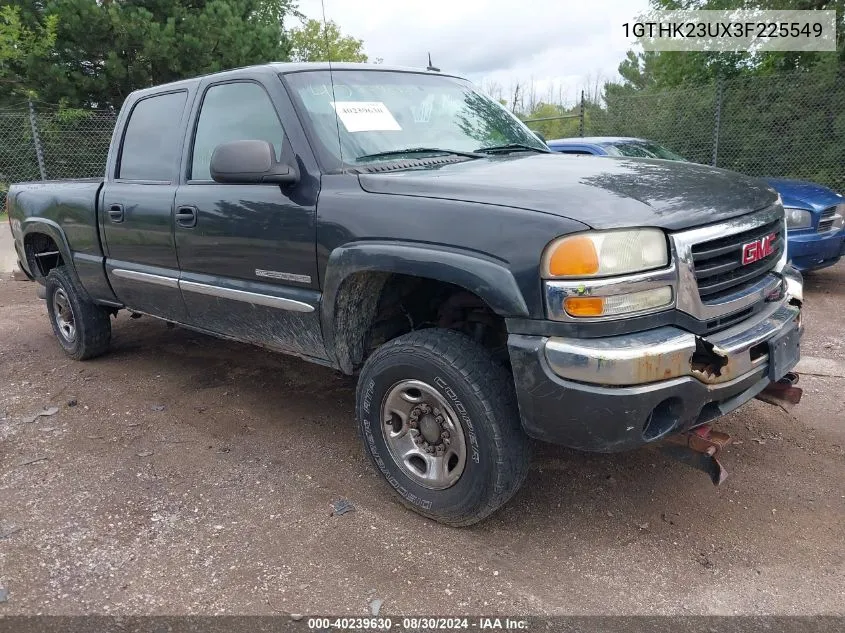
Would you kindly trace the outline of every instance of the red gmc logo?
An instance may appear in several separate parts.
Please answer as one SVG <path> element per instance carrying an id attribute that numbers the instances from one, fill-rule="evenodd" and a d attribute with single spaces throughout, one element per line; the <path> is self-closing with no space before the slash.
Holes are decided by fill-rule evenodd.
<path id="1" fill-rule="evenodd" d="M 773 233 L 753 242 L 747 243 L 742 246 L 742 264 L 747 265 L 765 258 L 774 253 L 774 244 L 777 238 L 777 234 Z"/>

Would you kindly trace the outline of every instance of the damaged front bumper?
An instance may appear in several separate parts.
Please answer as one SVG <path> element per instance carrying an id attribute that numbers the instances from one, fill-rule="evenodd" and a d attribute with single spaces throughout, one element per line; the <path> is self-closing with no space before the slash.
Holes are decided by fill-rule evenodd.
<path id="1" fill-rule="evenodd" d="M 545 345 L 545 356 L 550 368 L 558 377 L 584 383 L 612 386 L 625 386 L 638 385 L 690 375 L 708 386 L 728 383 L 747 375 L 768 362 L 768 340 L 786 328 L 793 328 L 801 313 L 798 307 L 786 303 L 773 306 L 758 315 L 713 335 L 701 337 L 675 327 L 667 326 L 639 333 L 595 339 L 550 338 Z"/>
<path id="2" fill-rule="evenodd" d="M 785 275 L 785 294 L 753 316 L 729 328 L 710 335 L 698 336 L 676 327 L 662 327 L 639 333 L 591 339 L 510 335 L 509 344 L 523 426 L 532 437 L 584 450 L 607 452 L 630 449 L 704 424 L 741 406 L 790 371 L 798 361 L 798 346 L 802 329 L 800 317 L 801 287 L 800 275 Z"/>

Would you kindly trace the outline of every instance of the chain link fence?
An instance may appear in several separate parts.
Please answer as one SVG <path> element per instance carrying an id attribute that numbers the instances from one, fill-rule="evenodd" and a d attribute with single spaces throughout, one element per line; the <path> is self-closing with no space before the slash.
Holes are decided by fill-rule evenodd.
<path id="1" fill-rule="evenodd" d="M 107 155 L 117 114 L 111 111 L 77 110 L 42 108 L 30 104 L 19 108 L 9 109 L 0 109 L 0 203 L 5 203 L 5 193 L 11 183 L 23 181 L 74 178 L 101 177 L 104 172 Z"/>
<path id="2" fill-rule="evenodd" d="M 755 176 L 790 177 L 819 183 L 845 193 L 845 71 L 826 73 L 812 72 L 734 79 L 664 92 L 609 97 L 601 106 L 587 106 L 584 113 L 584 134 L 590 136 L 634 136 L 653 140 L 692 161 L 709 164 Z"/>
<path id="3" fill-rule="evenodd" d="M 737 79 L 655 93 L 609 96 L 601 105 L 582 104 L 578 114 L 567 117 L 573 135 L 598 136 L 610 135 L 643 137 L 657 142 L 690 160 L 714 165 L 755 176 L 778 176 L 814 181 L 845 193 L 845 71 L 822 74 L 818 72 Z M 25 105 L 15 109 L 0 109 L 0 205 L 10 183 L 28 180 L 95 177 L 102 176 L 116 116 L 114 111 L 63 110 Z"/>

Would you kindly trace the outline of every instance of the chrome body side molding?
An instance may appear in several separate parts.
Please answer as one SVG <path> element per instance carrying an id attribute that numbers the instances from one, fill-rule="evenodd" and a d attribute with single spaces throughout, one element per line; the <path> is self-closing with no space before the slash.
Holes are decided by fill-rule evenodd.
<path id="1" fill-rule="evenodd" d="M 149 283 L 170 288 L 178 288 L 179 282 L 178 278 L 124 269 L 114 268 L 110 273 L 116 277 L 133 281 L 137 281 Z"/>
<path id="2" fill-rule="evenodd" d="M 291 311 L 302 312 L 313 312 L 315 307 L 307 303 L 287 298 L 205 284 L 181 280 L 179 286 L 183 292 L 192 292 L 209 296 Z"/>
<path id="3" fill-rule="evenodd" d="M 315 311 L 315 306 L 301 301 L 266 294 L 234 289 L 213 285 L 181 280 L 173 277 L 116 268 L 111 271 L 112 275 L 119 278 L 172 288 L 178 288 L 184 291 L 274 308 L 291 311 L 307 313 Z"/>

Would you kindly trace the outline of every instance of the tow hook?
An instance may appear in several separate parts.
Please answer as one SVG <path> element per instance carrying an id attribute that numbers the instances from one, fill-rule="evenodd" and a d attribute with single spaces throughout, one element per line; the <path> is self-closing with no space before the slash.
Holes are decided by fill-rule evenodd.
<path id="1" fill-rule="evenodd" d="M 793 372 L 789 372 L 777 382 L 772 382 L 762 391 L 756 397 L 757 399 L 780 407 L 788 412 L 792 406 L 800 402 L 803 392 L 801 388 L 795 386 L 799 380 L 799 375 Z"/>
<path id="2" fill-rule="evenodd" d="M 731 438 L 728 434 L 713 430 L 710 425 L 706 424 L 685 433 L 668 437 L 659 448 L 662 453 L 692 467 L 703 471 L 709 475 L 714 485 L 718 486 L 726 479 L 728 474 L 718 458 L 722 449 L 731 442 Z"/>

